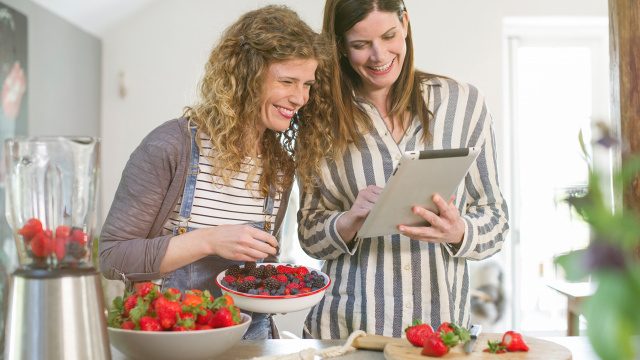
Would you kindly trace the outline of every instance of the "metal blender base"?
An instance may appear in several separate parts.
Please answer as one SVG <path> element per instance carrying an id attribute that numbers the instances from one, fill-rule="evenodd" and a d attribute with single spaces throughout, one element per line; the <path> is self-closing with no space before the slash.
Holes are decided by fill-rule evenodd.
<path id="1" fill-rule="evenodd" d="M 88 359 L 107 360 L 111 359 L 110 349 L 105 319 L 103 294 L 99 274 L 94 268 L 66 270 L 18 270 L 13 274 L 6 327 L 5 360 L 24 359 Z"/>

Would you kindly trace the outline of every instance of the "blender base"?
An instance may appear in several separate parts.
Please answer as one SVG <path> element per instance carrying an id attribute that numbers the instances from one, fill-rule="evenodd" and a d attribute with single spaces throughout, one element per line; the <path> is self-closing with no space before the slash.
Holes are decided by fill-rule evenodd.
<path id="1" fill-rule="evenodd" d="M 105 309 L 100 274 L 93 268 L 65 270 L 20 269 L 13 273 L 8 306 L 4 356 L 6 360 L 21 359 L 90 359 L 107 360 L 111 359 L 109 340 L 106 328 Z"/>

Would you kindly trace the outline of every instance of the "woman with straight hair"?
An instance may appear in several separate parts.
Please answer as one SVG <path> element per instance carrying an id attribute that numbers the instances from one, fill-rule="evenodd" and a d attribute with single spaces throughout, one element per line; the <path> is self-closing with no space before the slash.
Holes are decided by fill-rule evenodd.
<path id="1" fill-rule="evenodd" d="M 310 311 L 305 324 L 306 335 L 316 338 L 344 338 L 356 330 L 399 338 L 415 319 L 430 324 L 435 328 L 445 321 L 468 327 L 470 315 L 470 287 L 467 260 L 482 260 L 500 251 L 508 229 L 507 207 L 499 189 L 492 119 L 481 93 L 474 86 L 414 69 L 414 55 L 409 14 L 402 0 L 326 0 L 322 33 L 330 39 L 335 60 L 332 92 L 334 107 L 331 121 L 335 124 L 331 152 L 321 164 L 317 186 L 304 187 L 298 216 L 300 245 L 311 257 L 326 260 L 322 269 L 331 277 L 332 282 L 323 300 Z M 438 193 L 431 198 L 438 208 L 437 213 L 415 205 L 411 210 L 429 223 L 430 227 L 398 224 L 398 234 L 362 239 L 357 233 L 404 152 L 419 150 L 461 148 L 479 147 L 482 151 L 451 199 L 445 199 Z"/>

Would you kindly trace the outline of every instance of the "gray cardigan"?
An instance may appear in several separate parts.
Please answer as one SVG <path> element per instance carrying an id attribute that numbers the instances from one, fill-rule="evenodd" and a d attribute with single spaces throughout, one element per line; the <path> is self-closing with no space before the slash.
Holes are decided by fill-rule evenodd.
<path id="1" fill-rule="evenodd" d="M 102 228 L 99 245 L 100 268 L 105 278 L 138 281 L 157 279 L 163 276 L 158 270 L 166 252 L 171 235 L 161 235 L 163 227 L 180 198 L 184 188 L 189 160 L 191 142 L 187 119 L 181 118 L 167 121 L 149 133 L 131 155 L 127 163 L 108 215 Z M 278 237 L 291 188 L 282 193 L 281 205 L 275 220 L 274 234 Z"/>

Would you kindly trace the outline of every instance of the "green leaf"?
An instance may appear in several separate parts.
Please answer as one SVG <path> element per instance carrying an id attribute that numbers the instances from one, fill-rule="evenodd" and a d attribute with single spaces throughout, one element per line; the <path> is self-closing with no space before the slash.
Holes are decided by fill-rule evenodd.
<path id="1" fill-rule="evenodd" d="M 620 273 L 607 273 L 603 272 L 598 274 L 598 288 L 595 293 L 585 304 L 585 315 L 588 321 L 588 334 L 591 344 L 598 355 L 604 360 L 634 359 L 633 336 L 640 326 L 635 319 L 636 308 L 635 304 L 638 294 L 634 294 L 634 288 L 630 283 L 633 279 L 627 276 L 620 276 Z"/>
<path id="2" fill-rule="evenodd" d="M 587 250 L 583 249 L 584 250 L 578 250 L 556 257 L 555 262 L 563 268 L 566 274 L 567 281 L 578 281 L 583 280 L 588 274 L 587 270 L 584 266 L 586 253 Z"/>
<path id="3" fill-rule="evenodd" d="M 136 324 L 136 328 L 140 326 L 139 325 L 140 318 L 144 316 L 147 312 L 148 311 L 149 303 L 145 302 L 142 297 L 138 297 L 136 305 L 129 313 L 130 319 Z"/>
<path id="4" fill-rule="evenodd" d="M 124 307 L 124 302 L 122 297 L 118 296 L 113 299 L 111 308 L 108 312 L 107 322 L 109 327 L 120 328 L 123 321 L 122 315 Z"/>
<path id="5" fill-rule="evenodd" d="M 584 159 L 587 164 L 590 172 L 591 170 L 591 165 L 592 161 L 586 146 L 584 140 L 582 129 L 580 129 L 578 137 L 578 139 L 581 151 Z"/>

